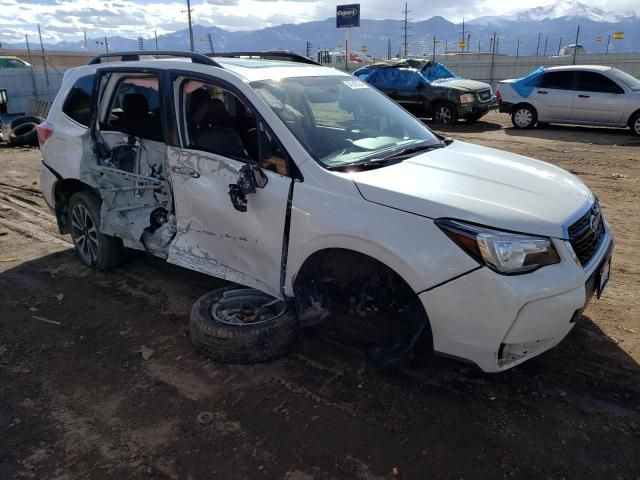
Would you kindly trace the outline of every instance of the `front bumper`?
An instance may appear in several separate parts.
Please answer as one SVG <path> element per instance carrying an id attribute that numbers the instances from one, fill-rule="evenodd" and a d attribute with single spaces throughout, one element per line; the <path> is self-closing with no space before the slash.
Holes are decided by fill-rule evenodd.
<path id="1" fill-rule="evenodd" d="M 458 117 L 460 118 L 479 117 L 485 115 L 491 109 L 497 108 L 497 102 L 494 96 L 490 101 L 483 102 L 477 101 L 471 103 L 458 105 Z"/>
<path id="2" fill-rule="evenodd" d="M 576 263 L 563 240 L 553 240 L 561 257 L 561 263 L 542 268 L 529 274 L 509 276 L 500 275 L 487 268 L 482 268 L 419 295 L 430 320 L 435 351 L 474 363 L 486 372 L 497 372 L 505 370 L 525 361 L 555 346 L 569 333 L 593 294 L 593 278 L 611 254 L 613 241 L 607 225 L 605 237 L 587 269 Z"/>

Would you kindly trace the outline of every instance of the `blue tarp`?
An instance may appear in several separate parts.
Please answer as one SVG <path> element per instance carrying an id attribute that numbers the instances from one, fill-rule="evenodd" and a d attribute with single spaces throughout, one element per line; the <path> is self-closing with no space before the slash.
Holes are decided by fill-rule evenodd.
<path id="1" fill-rule="evenodd" d="M 532 92 L 536 86 L 539 78 L 544 72 L 544 67 L 540 67 L 526 76 L 512 83 L 511 86 L 516 93 L 525 98 L 529 96 Z"/>
<path id="2" fill-rule="evenodd" d="M 422 72 L 422 75 L 430 82 L 437 80 L 451 78 L 460 78 L 452 72 L 443 64 L 435 62 L 430 62 Z"/>

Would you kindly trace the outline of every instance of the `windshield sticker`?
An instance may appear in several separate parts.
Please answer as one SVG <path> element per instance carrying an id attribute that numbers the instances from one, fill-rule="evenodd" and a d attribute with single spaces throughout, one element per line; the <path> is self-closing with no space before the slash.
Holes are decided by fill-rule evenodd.
<path id="1" fill-rule="evenodd" d="M 356 80 L 345 80 L 347 81 L 343 81 L 343 83 L 352 89 L 356 89 L 369 88 L 368 85 L 363 82 Z"/>

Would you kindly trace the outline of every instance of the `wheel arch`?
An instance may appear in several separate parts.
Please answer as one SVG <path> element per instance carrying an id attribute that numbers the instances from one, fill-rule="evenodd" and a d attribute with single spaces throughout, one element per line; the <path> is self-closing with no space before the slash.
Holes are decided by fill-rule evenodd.
<path id="1" fill-rule="evenodd" d="M 631 114 L 628 119 L 627 124 L 630 127 L 634 126 L 632 125 L 634 120 L 637 116 L 640 116 L 640 108 L 638 108 L 638 109 L 631 113 Z"/>
<path id="2" fill-rule="evenodd" d="M 532 104 L 529 102 L 523 101 L 521 102 L 515 103 L 512 108 L 512 113 L 516 110 L 521 107 L 526 106 L 532 109 L 535 114 L 538 115 L 538 111 L 536 107 Z"/>
<path id="3" fill-rule="evenodd" d="M 82 191 L 88 191 L 100 199 L 99 193 L 91 186 L 77 179 L 71 178 L 67 178 L 56 182 L 53 189 L 54 207 L 59 230 L 61 234 L 69 234 L 68 215 L 68 207 L 72 196 L 76 193 Z"/>
<path id="4" fill-rule="evenodd" d="M 405 305 L 415 300 L 420 311 L 426 321 L 426 329 L 423 335 L 428 335 L 431 349 L 433 345 L 427 311 L 418 296 L 418 291 L 411 286 L 407 280 L 390 265 L 366 253 L 349 248 L 327 247 L 315 251 L 307 256 L 292 279 L 292 287 L 294 294 L 294 302 L 303 325 L 310 325 L 320 322 L 330 314 L 336 300 L 331 293 L 332 289 L 338 289 L 344 292 L 364 292 L 359 283 L 370 281 L 376 278 L 382 280 L 380 284 L 380 297 L 372 300 L 386 302 L 390 296 L 400 304 Z M 371 290 L 366 289 L 369 295 Z"/>

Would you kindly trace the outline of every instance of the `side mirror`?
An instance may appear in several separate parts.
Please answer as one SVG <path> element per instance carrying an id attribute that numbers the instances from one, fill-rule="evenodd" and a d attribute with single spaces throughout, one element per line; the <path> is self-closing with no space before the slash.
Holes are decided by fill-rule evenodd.
<path id="1" fill-rule="evenodd" d="M 246 164 L 241 167 L 238 181 L 234 184 L 229 184 L 229 194 L 232 204 L 236 210 L 243 212 L 247 211 L 248 198 L 245 196 L 256 192 L 256 188 L 264 188 L 268 182 L 268 178 L 259 166 L 254 164 Z"/>

